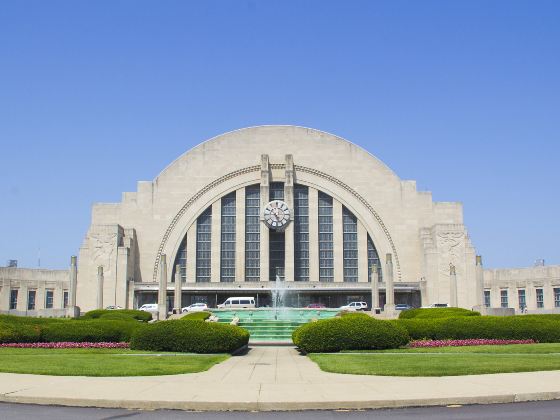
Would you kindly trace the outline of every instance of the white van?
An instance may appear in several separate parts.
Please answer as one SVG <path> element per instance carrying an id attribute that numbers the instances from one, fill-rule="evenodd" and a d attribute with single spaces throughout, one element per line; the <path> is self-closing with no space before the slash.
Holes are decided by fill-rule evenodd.
<path id="1" fill-rule="evenodd" d="M 255 299 L 252 297 L 230 297 L 222 304 L 216 305 L 220 309 L 227 309 L 232 308 L 230 309 L 249 308 L 254 308 L 256 307 L 255 303 Z"/>
<path id="2" fill-rule="evenodd" d="M 153 312 L 158 312 L 158 304 L 143 304 L 139 309 L 140 311 Z"/>

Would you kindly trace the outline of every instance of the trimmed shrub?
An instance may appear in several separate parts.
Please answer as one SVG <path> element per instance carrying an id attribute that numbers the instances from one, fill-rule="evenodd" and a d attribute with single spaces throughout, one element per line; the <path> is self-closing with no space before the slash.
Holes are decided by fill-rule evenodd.
<path id="1" fill-rule="evenodd" d="M 399 319 L 434 319 L 454 317 L 463 317 L 478 316 L 482 315 L 478 312 L 460 308 L 452 307 L 447 308 L 420 308 L 407 310 L 400 312 Z"/>
<path id="2" fill-rule="evenodd" d="M 462 317 L 435 319 L 400 319 L 391 322 L 406 329 L 413 340 L 421 340 L 428 339 L 435 340 L 458 339 L 511 339 L 524 340 L 531 339 L 542 343 L 551 342 L 560 342 L 560 322 L 548 319 L 542 319 L 535 317 L 518 316 L 502 317 L 485 316 L 483 317 Z"/>
<path id="3" fill-rule="evenodd" d="M 144 311 L 124 309 L 112 310 L 107 310 L 99 309 L 90 311 L 85 314 L 80 318 L 81 320 L 102 319 L 117 319 L 121 320 L 130 319 L 147 322 L 152 320 L 152 314 L 148 312 Z"/>
<path id="4" fill-rule="evenodd" d="M 357 313 L 351 313 L 338 317 L 305 324 L 295 330 L 292 335 L 293 343 L 302 350 L 309 353 L 318 352 L 337 352 L 343 350 L 360 350 L 397 348 L 406 345 L 409 341 L 408 333 L 404 328 L 386 321 L 377 320 L 365 314 Z"/>
<path id="5" fill-rule="evenodd" d="M 211 312 L 200 311 L 202 312 L 195 312 L 189 313 L 182 317 L 181 320 L 199 320 L 203 321 L 207 319 L 211 316 Z"/>
<path id="6" fill-rule="evenodd" d="M 25 343 L 36 342 L 40 341 L 40 330 L 38 326 L 22 324 L 2 322 L 0 320 L 0 343 Z"/>
<path id="7" fill-rule="evenodd" d="M 164 351 L 198 353 L 230 353 L 249 343 L 249 332 L 239 327 L 225 324 L 205 322 L 198 320 L 182 320 L 177 320 L 158 322 L 137 330 L 133 333 L 130 348 L 134 349 L 152 351 Z"/>
<path id="8" fill-rule="evenodd" d="M 70 321 L 59 323 L 48 324 L 41 327 L 41 341 L 48 342 L 129 342 L 134 331 L 144 328 L 146 324 L 134 322 L 118 320 L 101 320 Z"/>

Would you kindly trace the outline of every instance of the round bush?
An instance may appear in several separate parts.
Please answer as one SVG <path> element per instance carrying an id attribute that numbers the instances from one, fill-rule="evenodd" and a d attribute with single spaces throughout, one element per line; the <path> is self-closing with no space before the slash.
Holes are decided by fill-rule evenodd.
<path id="1" fill-rule="evenodd" d="M 400 312 L 399 319 L 434 319 L 454 317 L 461 317 L 478 316 L 482 315 L 478 312 L 465 309 L 461 308 L 451 307 L 449 308 L 420 308 L 407 310 Z"/>
<path id="2" fill-rule="evenodd" d="M 407 332 L 404 328 L 386 321 L 377 320 L 365 314 L 345 314 L 344 316 L 308 323 L 296 329 L 292 335 L 293 343 L 302 350 L 309 353 L 316 352 L 337 352 L 343 350 L 361 350 L 398 348 L 405 345 L 409 342 L 409 337 Z"/>
<path id="3" fill-rule="evenodd" d="M 531 339 L 542 343 L 549 342 L 560 342 L 560 322 L 544 318 L 519 316 L 505 317 L 483 316 L 485 317 L 463 317 L 436 319 L 400 319 L 392 322 L 405 328 L 412 339 L 418 340 L 427 339 L 437 340 L 454 339 Z"/>
<path id="4" fill-rule="evenodd" d="M 174 320 L 155 323 L 138 330 L 132 334 L 131 349 L 155 351 L 187 352 L 192 353 L 230 353 L 249 343 L 249 332 L 242 328 L 226 324 L 203 322 L 199 320 Z"/>
<path id="5" fill-rule="evenodd" d="M 21 324 L 12 324 L 4 322 L 0 322 L 0 343 L 23 343 L 36 342 L 40 341 L 40 330 L 38 326 L 29 325 Z"/>
<path id="6" fill-rule="evenodd" d="M 85 314 L 80 318 L 81 320 L 104 319 L 121 319 L 119 320 L 131 319 L 140 321 L 147 322 L 152 320 L 152 314 L 148 312 L 144 311 L 124 309 L 112 310 L 107 310 L 99 309 L 90 311 Z"/>
<path id="7" fill-rule="evenodd" d="M 100 320 L 80 321 L 69 321 L 62 323 L 54 323 L 45 325 L 41 327 L 41 341 L 48 342 L 129 342 L 133 332 L 146 326 L 146 324 L 135 322 L 116 320 Z"/>
<path id="8" fill-rule="evenodd" d="M 199 320 L 204 321 L 210 317 L 212 313 L 204 311 L 200 311 L 202 312 L 195 312 L 189 313 L 182 317 L 181 320 Z"/>

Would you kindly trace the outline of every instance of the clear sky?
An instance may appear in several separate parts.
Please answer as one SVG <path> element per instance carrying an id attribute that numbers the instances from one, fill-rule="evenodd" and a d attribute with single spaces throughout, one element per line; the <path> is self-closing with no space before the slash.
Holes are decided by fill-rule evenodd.
<path id="1" fill-rule="evenodd" d="M 463 201 L 465 221 L 473 242 L 488 267 L 530 266 L 539 257 L 551 264 L 560 264 L 560 221 L 560 1 L 302 1 L 138 1 L 53 1 L 1 0 L 0 5 L 0 265 L 17 258 L 20 266 L 37 267 L 39 248 L 42 267 L 64 268 L 78 251 L 89 224 L 92 202 L 119 202 L 122 191 L 135 191 L 138 180 L 151 180 L 176 157 L 207 138 L 235 129 L 262 124 L 292 124 L 316 128 L 347 138 L 380 158 L 403 179 L 415 179 L 420 190 L 431 190 L 436 201 Z"/>

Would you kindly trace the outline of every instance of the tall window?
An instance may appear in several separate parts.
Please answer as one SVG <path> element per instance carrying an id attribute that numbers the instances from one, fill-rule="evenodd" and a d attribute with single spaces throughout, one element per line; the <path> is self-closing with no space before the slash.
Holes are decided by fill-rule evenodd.
<path id="1" fill-rule="evenodd" d="M 553 289 L 554 293 L 554 305 L 556 308 L 560 308 L 560 288 L 555 288 Z"/>
<path id="2" fill-rule="evenodd" d="M 318 211 L 319 245 L 319 280 L 325 282 L 334 282 L 333 236 L 333 198 L 319 191 L 318 200 Z"/>
<path id="3" fill-rule="evenodd" d="M 357 218 L 345 207 L 343 207 L 343 278 L 345 282 L 358 282 L 358 261 L 357 226 Z"/>
<path id="4" fill-rule="evenodd" d="M 36 302 L 36 290 L 29 290 L 28 293 L 28 301 L 27 310 L 35 310 Z"/>
<path id="5" fill-rule="evenodd" d="M 69 291 L 68 290 L 64 290 L 63 293 L 63 308 L 67 308 L 68 306 L 69 295 Z"/>
<path id="6" fill-rule="evenodd" d="M 236 195 L 234 191 L 221 199 L 221 282 L 235 282 L 235 257 L 236 235 Z"/>
<path id="7" fill-rule="evenodd" d="M 526 293 L 525 289 L 518 289 L 518 298 L 519 308 L 522 312 L 526 307 Z"/>
<path id="8" fill-rule="evenodd" d="M 501 290 L 500 293 L 501 303 L 501 307 L 504 308 L 508 308 L 508 290 Z"/>
<path id="9" fill-rule="evenodd" d="M 308 187 L 299 185 L 296 185 L 294 189 L 294 255 L 295 281 L 309 281 L 309 198 Z"/>
<path id="10" fill-rule="evenodd" d="M 260 191 L 260 185 L 249 186 L 245 190 L 245 281 L 260 281 Z"/>
<path id="11" fill-rule="evenodd" d="M 484 290 L 484 305 L 489 308 L 491 305 L 491 291 L 489 290 Z"/>
<path id="12" fill-rule="evenodd" d="M 368 281 L 371 282 L 372 280 L 372 267 L 376 264 L 378 268 L 377 271 L 378 277 L 378 281 L 381 282 L 382 280 L 382 269 L 377 250 L 371 238 L 368 233 L 367 237 L 367 241 L 368 263 Z"/>
<path id="13" fill-rule="evenodd" d="M 543 289 L 541 288 L 537 288 L 536 291 L 536 300 L 537 308 L 544 308 L 544 296 Z"/>
<path id="14" fill-rule="evenodd" d="M 284 281 L 285 259 L 285 232 L 282 231 L 270 230 L 269 237 L 269 279 L 275 281 L 277 276 Z M 284 200 L 284 184 L 275 182 L 270 184 L 269 193 L 269 200 Z"/>
<path id="15" fill-rule="evenodd" d="M 10 310 L 14 310 L 17 309 L 18 291 L 18 289 L 11 289 L 10 294 L 10 304 L 9 308 Z"/>
<path id="16" fill-rule="evenodd" d="M 54 306 L 54 291 L 50 289 L 48 290 L 46 290 L 45 297 L 45 308 L 48 309 L 52 309 Z"/>
<path id="17" fill-rule="evenodd" d="M 198 217 L 197 222 L 196 260 L 196 282 L 210 282 L 211 278 L 211 236 L 212 214 L 212 208 L 211 206 Z"/>
<path id="18" fill-rule="evenodd" d="M 181 281 L 184 282 L 186 281 L 187 261 L 187 237 L 186 234 L 183 240 L 180 245 L 177 255 L 174 267 L 172 268 L 175 270 L 176 265 L 180 265 L 180 271 Z M 172 280 L 174 283 L 175 276 L 173 273 Z"/>

